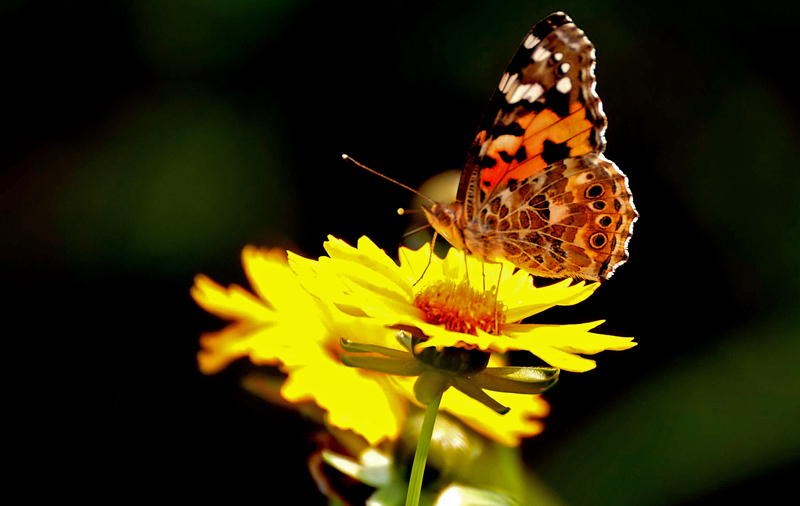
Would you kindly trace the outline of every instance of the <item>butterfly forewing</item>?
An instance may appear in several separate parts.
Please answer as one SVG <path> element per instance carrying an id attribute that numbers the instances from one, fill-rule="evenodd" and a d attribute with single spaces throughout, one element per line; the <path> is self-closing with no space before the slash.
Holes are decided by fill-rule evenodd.
<path id="1" fill-rule="evenodd" d="M 565 158 L 592 152 L 602 152 L 605 144 L 603 136 L 607 121 L 596 93 L 594 70 L 595 54 L 594 47 L 579 28 L 564 13 L 554 13 L 538 23 L 525 38 L 506 69 L 494 94 L 471 147 L 458 197 L 466 196 L 469 175 L 477 170 L 480 174 L 477 206 L 487 200 L 495 189 L 513 179 L 521 179 Z M 468 216 L 472 215 L 475 209 L 467 209 Z"/>

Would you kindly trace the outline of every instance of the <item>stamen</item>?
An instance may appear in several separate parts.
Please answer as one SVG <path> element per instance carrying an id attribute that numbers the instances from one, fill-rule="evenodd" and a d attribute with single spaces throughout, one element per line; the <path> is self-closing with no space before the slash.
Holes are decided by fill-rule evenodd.
<path id="1" fill-rule="evenodd" d="M 415 305 L 425 313 L 427 322 L 438 325 L 442 325 L 449 330 L 473 335 L 477 335 L 477 328 L 489 333 L 496 334 L 505 319 L 505 307 L 500 303 L 496 301 L 496 295 L 492 292 L 479 292 L 465 283 L 457 284 L 449 280 L 445 280 L 426 287 L 416 296 Z"/>

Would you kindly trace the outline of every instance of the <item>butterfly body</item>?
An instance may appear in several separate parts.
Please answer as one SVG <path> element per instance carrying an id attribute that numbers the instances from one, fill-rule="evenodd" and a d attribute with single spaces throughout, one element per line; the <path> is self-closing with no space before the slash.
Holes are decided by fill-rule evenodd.
<path id="1" fill-rule="evenodd" d="M 628 258 L 627 245 L 637 218 L 626 176 L 603 153 L 607 120 L 595 88 L 595 48 L 569 17 L 562 13 L 554 13 L 537 24 L 524 40 L 501 79 L 470 149 L 460 180 L 456 201 L 448 205 L 437 204 L 424 210 L 431 225 L 455 247 L 486 261 L 504 259 L 533 274 L 545 277 L 571 277 L 596 280 L 608 279 Z"/>

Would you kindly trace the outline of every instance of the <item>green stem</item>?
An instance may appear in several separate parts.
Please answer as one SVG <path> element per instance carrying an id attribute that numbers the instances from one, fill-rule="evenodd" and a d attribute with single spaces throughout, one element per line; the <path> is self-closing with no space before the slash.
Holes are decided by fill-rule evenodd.
<path id="1" fill-rule="evenodd" d="M 406 500 L 406 506 L 418 506 L 427 456 L 442 394 L 440 393 L 427 405 L 423 423 L 420 432 L 410 478 Z"/>

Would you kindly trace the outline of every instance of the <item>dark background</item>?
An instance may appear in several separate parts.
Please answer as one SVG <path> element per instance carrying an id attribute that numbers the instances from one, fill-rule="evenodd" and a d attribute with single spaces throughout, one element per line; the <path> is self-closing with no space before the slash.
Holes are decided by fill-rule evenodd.
<path id="1" fill-rule="evenodd" d="M 410 201 L 407 192 L 341 161 L 343 151 L 412 187 L 442 170 L 459 168 L 491 92 L 520 41 L 534 23 L 554 10 L 565 10 L 597 45 L 599 92 L 610 120 L 607 155 L 627 173 L 640 216 L 631 245 L 631 260 L 587 302 L 542 315 L 553 323 L 608 319 L 601 331 L 637 337 L 633 350 L 600 354 L 596 371 L 568 375 L 546 396 L 553 408 L 545 433 L 524 443 L 525 458 L 541 479 L 570 505 L 705 505 L 733 499 L 766 502 L 793 488 L 800 447 L 800 328 L 799 133 L 796 77 L 798 4 L 706 2 L 464 1 L 441 2 L 142 0 L 126 2 L 4 2 L 0 10 L 4 84 L 0 232 L 3 285 L 7 293 L 9 385 L 25 443 L 17 472 L 67 482 L 72 492 L 167 497 L 293 498 L 324 505 L 304 469 L 312 424 L 243 393 L 238 384 L 243 362 L 212 378 L 198 374 L 194 357 L 199 334 L 223 324 L 195 306 L 188 293 L 194 274 L 204 272 L 220 283 L 245 282 L 238 256 L 244 244 L 284 247 L 318 257 L 327 233 L 351 242 L 366 234 L 387 250 L 394 249 L 408 222 L 393 212 Z"/>

